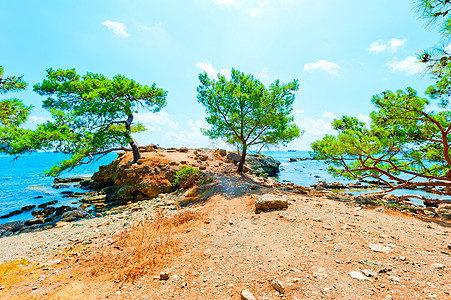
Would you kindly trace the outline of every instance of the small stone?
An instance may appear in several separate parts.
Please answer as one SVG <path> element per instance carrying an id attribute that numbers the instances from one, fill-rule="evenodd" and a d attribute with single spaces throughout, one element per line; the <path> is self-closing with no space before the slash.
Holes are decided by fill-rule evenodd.
<path id="1" fill-rule="evenodd" d="M 432 268 L 435 269 L 439 270 L 440 269 L 444 269 L 445 267 L 445 265 L 438 263 L 434 263 L 433 265 L 432 263 Z"/>
<path id="2" fill-rule="evenodd" d="M 388 253 L 392 251 L 392 248 L 390 247 L 385 246 L 381 244 L 370 244 L 369 246 L 371 250 L 377 252 L 381 252 Z"/>
<path id="3" fill-rule="evenodd" d="M 251 291 L 250 293 L 250 291 L 246 289 L 241 292 L 241 299 L 244 300 L 256 300 L 256 299 L 252 293 Z"/>
<path id="4" fill-rule="evenodd" d="M 385 300 L 391 300 L 394 298 L 390 295 L 386 295 L 384 299 Z"/>
<path id="5" fill-rule="evenodd" d="M 372 280 L 368 277 L 357 271 L 352 271 L 348 273 L 351 278 L 359 280 L 367 280 L 371 281 Z"/>
<path id="6" fill-rule="evenodd" d="M 392 270 L 387 268 L 386 268 L 382 268 L 378 270 L 377 273 L 381 274 L 390 272 Z"/>
<path id="7" fill-rule="evenodd" d="M 396 276 L 390 276 L 390 280 L 394 282 L 399 282 L 400 280 L 400 278 Z"/>
<path id="8" fill-rule="evenodd" d="M 312 220 L 316 222 L 322 222 L 322 219 L 320 218 L 313 218 Z"/>
<path id="9" fill-rule="evenodd" d="M 383 207 L 379 207 L 375 209 L 375 211 L 383 213 L 384 211 L 385 213 L 385 209 Z"/>
<path id="10" fill-rule="evenodd" d="M 170 276 L 169 277 L 169 273 L 165 271 L 166 272 L 161 272 L 159 276 L 159 279 L 162 280 L 168 280 Z"/>
<path id="11" fill-rule="evenodd" d="M 189 149 L 186 147 L 182 147 L 178 149 L 178 151 L 184 153 L 188 152 Z"/>
<path id="12" fill-rule="evenodd" d="M 285 294 L 283 293 L 285 292 L 283 284 L 279 281 L 279 280 L 275 279 L 271 281 L 271 287 L 275 289 L 275 290 L 281 294 Z"/>
<path id="13" fill-rule="evenodd" d="M 376 277 L 378 274 L 374 271 L 370 269 L 366 269 L 361 272 L 366 276 L 371 277 Z"/>

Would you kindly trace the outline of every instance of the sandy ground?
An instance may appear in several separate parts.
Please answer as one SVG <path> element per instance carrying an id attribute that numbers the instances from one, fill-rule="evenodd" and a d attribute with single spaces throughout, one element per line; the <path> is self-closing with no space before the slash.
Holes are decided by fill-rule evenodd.
<path id="1" fill-rule="evenodd" d="M 161 259 L 134 280 L 116 280 L 114 266 L 102 267 L 92 258 L 94 253 L 102 253 L 107 257 L 122 251 L 117 243 L 121 233 L 131 229 L 130 225 L 149 218 L 156 207 L 171 203 L 176 195 L 169 195 L 157 205 L 144 202 L 135 204 L 115 214 L 101 218 L 78 221 L 59 228 L 0 239 L 0 259 L 11 262 L 0 265 L 0 299 L 240 299 L 243 290 L 248 290 L 257 299 L 451 299 L 451 229 L 446 222 L 426 222 L 416 217 L 395 211 L 330 200 L 317 194 L 304 195 L 282 192 L 276 188 L 260 186 L 233 174 L 224 174 L 216 178 L 217 193 L 205 202 L 181 210 L 193 210 L 202 217 L 173 228 L 170 234 L 173 247 L 165 259 Z M 255 214 L 254 199 L 263 193 L 286 194 L 290 202 L 288 209 Z M 373 270 L 374 274 L 363 279 L 353 279 L 349 272 L 369 272 L 363 270 Z M 284 288 L 283 294 L 277 291 L 270 284 L 277 279 Z M 20 257 L 28 259 L 31 263 L 22 265 L 11 261 Z M 159 280 L 161 271 L 170 275 L 168 280 Z M 102 270 L 100 275 L 92 274 L 93 266 Z M 178 210 L 170 210 L 168 214 L 179 214 Z"/>

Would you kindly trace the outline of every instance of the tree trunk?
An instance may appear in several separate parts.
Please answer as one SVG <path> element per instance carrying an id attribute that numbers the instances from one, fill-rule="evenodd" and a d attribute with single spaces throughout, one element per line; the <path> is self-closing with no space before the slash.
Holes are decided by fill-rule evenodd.
<path id="1" fill-rule="evenodd" d="M 243 149 L 241 159 L 238 166 L 237 172 L 239 173 L 243 173 L 243 171 L 246 155 L 247 149 L 247 145 L 243 145 Z"/>
<path id="2" fill-rule="evenodd" d="M 125 130 L 125 135 L 129 141 L 130 147 L 132 148 L 133 156 L 133 163 L 136 163 L 141 157 L 138 143 L 132 138 L 131 133 L 131 125 L 133 120 L 133 116 L 134 115 L 130 114 L 127 119 L 125 123 L 126 131 Z"/>

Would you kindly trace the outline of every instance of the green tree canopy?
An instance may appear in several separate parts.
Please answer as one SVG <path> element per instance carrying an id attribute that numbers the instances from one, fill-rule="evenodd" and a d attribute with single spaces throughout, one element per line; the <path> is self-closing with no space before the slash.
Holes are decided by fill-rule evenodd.
<path id="1" fill-rule="evenodd" d="M 300 129 L 293 123 L 292 106 L 295 99 L 294 92 L 299 88 L 296 79 L 287 84 L 281 84 L 278 79 L 268 89 L 257 79 L 236 70 L 232 69 L 230 81 L 218 74 L 217 80 L 210 79 L 206 72 L 199 75 L 200 84 L 197 89 L 198 93 L 198 101 L 205 106 L 207 114 L 206 121 L 211 125 L 210 129 L 204 129 L 204 134 L 214 139 L 222 138 L 228 143 L 241 146 L 242 156 L 237 171 L 242 173 L 247 151 L 251 146 L 257 145 L 261 147 L 272 145 L 285 145 L 300 135 Z"/>
<path id="2" fill-rule="evenodd" d="M 449 194 L 449 189 L 437 189 L 437 187 L 451 187 L 451 179 L 448 172 L 451 167 L 451 159 L 449 154 L 451 126 L 451 114 L 447 109 L 435 112 L 428 109 L 429 100 L 419 97 L 416 92 L 410 88 L 405 91 L 400 90 L 396 92 L 387 91 L 373 97 L 372 102 L 379 109 L 371 113 L 371 125 L 369 126 L 355 118 L 345 116 L 333 122 L 333 128 L 339 132 L 336 136 L 328 135 L 312 144 L 313 156 L 317 159 L 325 159 L 327 163 L 333 165 L 329 169 L 331 173 L 351 179 L 375 178 L 388 185 L 391 190 L 402 188 L 423 187 L 432 192 L 443 194 Z"/>
<path id="3" fill-rule="evenodd" d="M 423 187 L 432 192 L 450 195 L 451 177 L 450 139 L 451 129 L 451 113 L 449 109 L 449 98 L 451 94 L 451 60 L 447 48 L 438 48 L 420 54 L 420 61 L 428 67 L 429 73 L 436 82 L 425 91 L 428 98 L 419 97 L 416 91 L 411 88 L 395 92 L 387 91 L 373 97 L 372 102 L 378 110 L 371 113 L 371 122 L 368 126 L 354 118 L 345 116 L 333 122 L 333 128 L 339 132 L 336 136 L 328 135 L 312 144 L 313 156 L 318 159 L 324 159 L 332 165 L 329 169 L 331 173 L 353 179 L 360 179 L 368 177 L 376 178 L 389 186 L 388 191 L 400 188 Z M 449 0 L 422 0 L 417 2 L 421 14 L 432 23 L 438 23 L 446 37 L 451 31 L 451 5 Z M 435 109 L 431 105 L 434 101 Z"/>
<path id="4" fill-rule="evenodd" d="M 0 152 L 10 152 L 12 149 L 11 143 L 15 140 L 21 139 L 24 130 L 18 127 L 26 121 L 33 106 L 25 106 L 22 101 L 14 98 L 11 99 L 6 99 L 0 100 Z M 3 77 L 3 69 L 0 65 L 0 95 L 10 92 L 23 90 L 26 88 L 26 84 L 23 80 L 22 76 L 16 77 L 18 76 Z"/>
<path id="5" fill-rule="evenodd" d="M 24 122 L 25 122 L 32 108 L 31 106 L 25 106 L 21 100 L 15 99 L 6 99 L 0 101 L 0 125 L 2 128 L 10 126 L 18 126 Z M 18 76 L 3 77 L 4 70 L 0 65 L 0 95 L 10 92 L 18 91 L 26 89 L 26 84 L 23 80 L 23 76 L 17 77 Z"/>
<path id="6" fill-rule="evenodd" d="M 117 75 L 110 79 L 101 74 L 89 73 L 83 76 L 78 75 L 74 69 L 62 70 L 47 69 L 46 79 L 42 83 L 34 85 L 34 91 L 40 95 L 48 97 L 43 102 L 43 107 L 51 113 L 53 120 L 39 126 L 37 130 L 30 133 L 30 140 L 26 143 L 22 143 L 22 150 L 18 146 L 17 153 L 24 149 L 50 149 L 65 153 L 72 154 L 71 158 L 64 161 L 53 167 L 48 173 L 53 176 L 68 168 L 72 168 L 78 164 L 92 160 L 94 155 L 101 155 L 117 150 L 128 150 L 133 151 L 135 163 L 140 157 L 139 146 L 130 133 L 146 130 L 142 123 L 133 124 L 133 114 L 142 108 L 152 112 L 159 111 L 166 103 L 167 92 L 155 86 L 142 85 L 121 75 Z M 124 146 L 129 144 L 130 148 Z"/>

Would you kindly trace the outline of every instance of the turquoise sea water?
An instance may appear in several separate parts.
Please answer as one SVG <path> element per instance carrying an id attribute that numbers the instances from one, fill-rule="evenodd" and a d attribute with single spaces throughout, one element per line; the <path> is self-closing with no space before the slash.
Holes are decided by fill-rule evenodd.
<path id="1" fill-rule="evenodd" d="M 13 161 L 13 157 L 8 155 L 0 155 L 0 217 L 28 205 L 38 205 L 53 200 L 59 200 L 55 207 L 63 205 L 79 206 L 75 199 L 61 197 L 61 192 L 70 191 L 77 192 L 82 190 L 71 185 L 67 188 L 57 189 L 52 188 L 54 178 L 41 175 L 53 165 L 68 156 L 63 154 L 42 152 L 37 152 L 17 158 L 19 159 Z M 309 153 L 305 151 L 290 152 L 286 151 L 264 151 L 263 154 L 272 156 L 281 162 L 281 170 L 278 180 L 282 182 L 292 182 L 298 185 L 307 186 L 318 183 L 318 180 L 329 182 L 339 181 L 345 183 L 345 179 L 337 179 L 327 173 L 327 166 L 321 161 L 309 160 L 294 162 L 289 162 L 289 158 L 309 157 Z M 90 176 L 102 165 L 106 165 L 116 158 L 116 154 L 112 153 L 92 164 L 79 166 L 70 172 L 62 174 L 61 177 L 84 176 Z M 32 218 L 31 212 L 24 212 L 18 215 L 4 219 L 0 219 L 0 223 L 26 220 Z M 393 194 L 426 194 L 422 191 L 399 190 Z M 421 201 L 412 199 L 413 203 L 420 204 Z M 438 198 L 435 194 L 430 198 Z M 359 190 L 352 193 L 359 193 Z"/>

